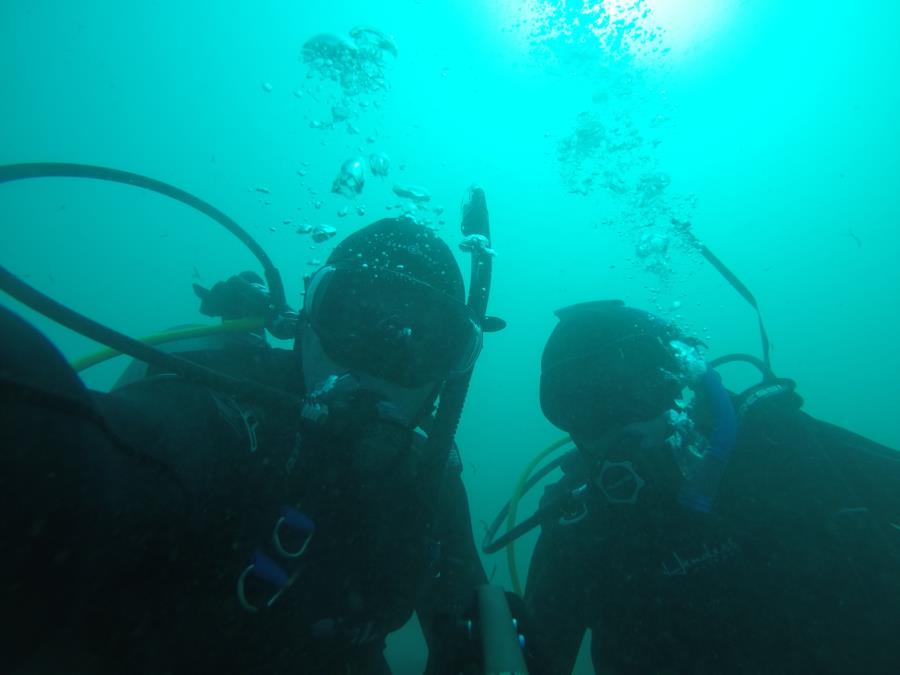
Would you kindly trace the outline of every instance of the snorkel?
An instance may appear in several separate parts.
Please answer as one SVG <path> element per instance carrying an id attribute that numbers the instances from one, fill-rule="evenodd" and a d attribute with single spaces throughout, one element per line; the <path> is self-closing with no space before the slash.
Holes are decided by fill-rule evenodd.
<path id="1" fill-rule="evenodd" d="M 498 319 L 488 319 L 486 313 L 490 290 L 492 273 L 493 251 L 491 245 L 489 218 L 484 190 L 478 186 L 471 186 L 467 199 L 463 204 L 461 230 L 465 239 L 463 249 L 469 251 L 472 256 L 469 288 L 467 304 L 473 311 L 477 319 L 486 330 L 499 330 L 504 324 Z M 473 371 L 470 369 L 446 381 L 440 393 L 440 402 L 432 427 L 429 432 L 426 451 L 427 476 L 436 483 L 428 487 L 438 489 L 455 437 Z"/>

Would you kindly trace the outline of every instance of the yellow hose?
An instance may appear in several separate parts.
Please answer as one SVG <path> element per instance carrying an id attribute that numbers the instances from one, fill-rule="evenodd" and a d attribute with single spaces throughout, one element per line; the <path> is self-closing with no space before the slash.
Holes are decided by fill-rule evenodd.
<path id="1" fill-rule="evenodd" d="M 188 338 L 203 337 L 210 335 L 218 334 L 250 331 L 265 327 L 265 318 L 249 318 L 236 320 L 224 321 L 220 324 L 203 326 L 195 326 L 157 333 L 140 339 L 140 341 L 148 345 L 157 345 Z M 122 354 L 117 350 L 106 348 L 74 360 L 70 362 L 71 367 L 78 372 Z"/>
<path id="2" fill-rule="evenodd" d="M 561 447 L 568 444 L 573 440 L 567 435 L 554 442 L 542 450 L 535 456 L 520 475 L 511 497 L 509 507 L 507 521 L 507 532 L 515 527 L 516 522 L 517 507 L 523 493 L 525 485 L 537 466 L 550 454 Z M 510 541 L 506 548 L 507 552 L 507 562 L 513 589 L 519 596 L 523 596 L 515 556 L 515 541 Z"/>

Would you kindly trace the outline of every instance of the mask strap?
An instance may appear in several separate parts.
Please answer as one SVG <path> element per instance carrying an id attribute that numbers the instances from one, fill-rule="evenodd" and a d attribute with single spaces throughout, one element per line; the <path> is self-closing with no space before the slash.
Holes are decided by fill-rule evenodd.
<path id="1" fill-rule="evenodd" d="M 304 298 L 304 310 L 309 320 L 313 317 L 317 308 L 319 297 L 324 288 L 323 284 L 327 287 L 327 281 L 335 271 L 334 267 L 327 265 L 316 271 L 309 279 L 305 289 Z"/>

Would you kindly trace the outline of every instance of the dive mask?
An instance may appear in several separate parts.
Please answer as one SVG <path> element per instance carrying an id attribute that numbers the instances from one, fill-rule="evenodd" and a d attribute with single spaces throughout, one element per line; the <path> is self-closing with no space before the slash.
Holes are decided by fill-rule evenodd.
<path id="1" fill-rule="evenodd" d="M 472 310 L 465 304 L 398 270 L 358 266 L 326 265 L 308 279 L 304 303 L 304 312 L 327 355 L 338 363 L 410 388 L 441 381 L 466 371 L 473 366 L 482 346 L 482 330 Z"/>

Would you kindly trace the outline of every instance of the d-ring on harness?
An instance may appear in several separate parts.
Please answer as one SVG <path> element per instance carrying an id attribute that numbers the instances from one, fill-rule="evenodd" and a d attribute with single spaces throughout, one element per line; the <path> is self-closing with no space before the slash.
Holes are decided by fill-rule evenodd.
<path id="1" fill-rule="evenodd" d="M 252 613 L 258 612 L 260 608 L 248 599 L 246 589 L 247 579 L 252 576 L 276 588 L 275 592 L 265 602 L 265 608 L 270 608 L 294 582 L 300 573 L 299 569 L 292 574 L 288 574 L 273 558 L 258 548 L 252 556 L 250 564 L 242 571 L 237 582 L 237 594 L 240 605 L 246 610 Z M 272 532 L 272 544 L 278 555 L 289 560 L 295 560 L 301 557 L 307 549 L 315 530 L 315 524 L 307 515 L 289 506 L 284 506 Z M 303 536 L 303 541 L 296 550 L 292 550 L 282 541 L 282 532 L 285 527 Z"/>

